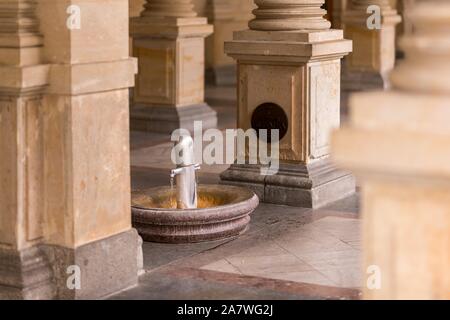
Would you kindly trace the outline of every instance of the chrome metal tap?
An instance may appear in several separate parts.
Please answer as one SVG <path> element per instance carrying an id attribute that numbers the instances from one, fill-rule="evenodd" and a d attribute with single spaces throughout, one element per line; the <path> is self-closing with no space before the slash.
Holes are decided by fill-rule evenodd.
<path id="1" fill-rule="evenodd" d="M 197 208 L 197 188 L 196 171 L 200 169 L 200 164 L 195 164 L 194 153 L 194 143 L 192 137 L 188 136 L 181 136 L 176 146 L 181 150 L 176 156 L 177 168 L 171 171 L 171 179 L 176 178 L 176 189 L 177 209 L 193 209 Z"/>

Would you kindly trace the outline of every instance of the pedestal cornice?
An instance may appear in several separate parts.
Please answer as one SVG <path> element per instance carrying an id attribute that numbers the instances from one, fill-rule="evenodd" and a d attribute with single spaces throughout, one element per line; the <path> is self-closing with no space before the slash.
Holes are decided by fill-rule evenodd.
<path id="1" fill-rule="evenodd" d="M 173 39 L 180 38 L 203 37 L 205 38 L 213 33 L 213 26 L 207 23 L 207 18 L 202 17 L 182 18 L 171 18 L 135 17 L 130 20 L 130 33 L 133 38 L 142 37 L 164 38 Z"/>
<path id="2" fill-rule="evenodd" d="M 319 60 L 323 57 L 340 59 L 352 51 L 352 41 L 344 39 L 342 30 L 331 30 L 302 31 L 288 32 L 279 32 L 248 30 L 234 33 L 234 40 L 225 43 L 225 52 L 229 55 L 235 58 L 243 58 L 246 56 L 253 56 L 253 59 L 258 56 L 264 60 L 270 60 L 285 61 L 285 57 L 292 61 Z"/>

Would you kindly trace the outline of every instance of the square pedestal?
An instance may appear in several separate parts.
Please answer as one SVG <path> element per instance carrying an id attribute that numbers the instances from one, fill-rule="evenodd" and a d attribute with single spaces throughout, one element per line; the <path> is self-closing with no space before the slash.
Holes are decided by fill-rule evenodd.
<path id="1" fill-rule="evenodd" d="M 138 73 L 133 94 L 133 106 L 131 110 L 131 129 L 169 133 L 179 128 L 191 129 L 194 121 L 204 121 L 203 127 L 207 129 L 216 126 L 217 120 L 216 113 L 204 103 L 205 62 L 205 37 L 212 33 L 212 26 L 208 25 L 206 18 L 139 18 L 132 19 L 131 27 L 133 39 L 133 55 L 138 58 Z"/>
<path id="2" fill-rule="evenodd" d="M 225 44 L 225 51 L 238 61 L 238 128 L 245 130 L 252 129 L 279 129 L 279 153 L 280 171 L 274 176 L 262 176 L 258 166 L 250 165 L 234 165 L 222 175 L 222 183 L 244 185 L 255 191 L 263 202 L 306 207 L 318 207 L 342 198 L 354 192 L 355 188 L 353 178 L 347 173 L 335 169 L 328 164 L 330 132 L 340 126 L 340 92 L 341 58 L 351 51 L 351 41 L 345 40 L 341 30 L 302 31 L 294 32 L 269 32 L 249 30 L 234 33 L 234 40 Z"/>

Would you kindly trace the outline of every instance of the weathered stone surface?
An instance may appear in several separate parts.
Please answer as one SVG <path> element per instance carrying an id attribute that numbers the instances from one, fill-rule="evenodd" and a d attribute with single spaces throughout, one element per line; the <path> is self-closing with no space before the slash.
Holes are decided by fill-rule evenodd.
<path id="1" fill-rule="evenodd" d="M 49 262 L 43 250 L 38 246 L 34 246 L 23 250 L 7 249 L 0 248 L 0 299 L 24 299 L 28 300 L 43 299 L 52 299 L 55 294 L 55 290 L 53 282 L 53 273 Z"/>
<path id="2" fill-rule="evenodd" d="M 130 200 L 129 141 L 128 89 L 86 95 L 70 96 L 50 95 L 45 97 L 42 111 L 43 134 L 45 141 L 44 156 L 45 160 L 44 175 L 46 206 L 46 217 L 45 232 L 47 241 L 56 245 L 75 247 L 129 230 L 131 226 Z M 58 214 L 65 211 L 65 215 Z"/>
<path id="3" fill-rule="evenodd" d="M 139 263 L 142 259 L 142 253 L 139 247 L 141 241 L 135 229 L 118 234 L 74 248 L 50 245 L 45 245 L 41 248 L 46 252 L 47 258 L 53 270 L 56 295 L 57 299 L 96 299 L 105 297 L 111 294 L 137 285 L 140 267 Z M 80 283 L 81 289 L 71 289 L 67 286 L 68 278 L 72 273 L 68 274 L 67 269 L 71 266 L 76 266 L 80 268 L 80 272 L 81 278 Z"/>

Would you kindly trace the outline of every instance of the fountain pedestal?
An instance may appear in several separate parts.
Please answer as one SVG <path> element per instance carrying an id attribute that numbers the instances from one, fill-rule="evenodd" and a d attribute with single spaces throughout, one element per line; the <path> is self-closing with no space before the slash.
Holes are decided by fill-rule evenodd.
<path id="1" fill-rule="evenodd" d="M 274 0 L 256 1 L 258 8 L 254 11 L 256 18 L 249 23 L 250 29 L 234 33 L 234 40 L 225 44 L 225 52 L 238 61 L 238 129 L 280 129 L 280 169 L 275 176 L 262 176 L 258 166 L 250 165 L 234 165 L 221 175 L 222 183 L 246 186 L 255 191 L 263 202 L 309 207 L 317 207 L 342 198 L 354 192 L 354 180 L 349 173 L 337 170 L 328 163 L 329 151 L 329 132 L 340 125 L 340 83 L 341 59 L 352 50 L 352 42 L 344 39 L 342 30 L 330 30 L 330 23 L 322 17 L 327 12 L 320 8 L 322 1 L 291 0 L 282 2 Z M 285 115 L 281 117 L 274 117 L 273 114 Z"/>

